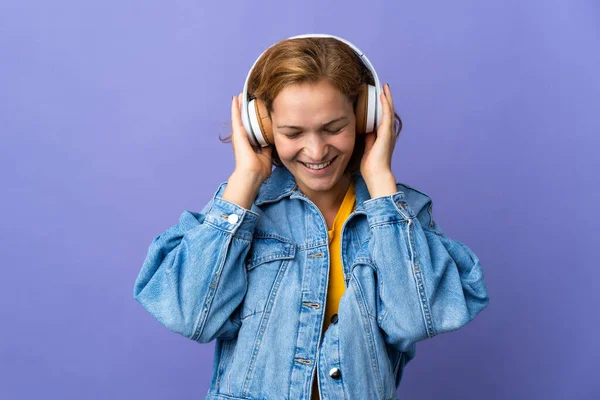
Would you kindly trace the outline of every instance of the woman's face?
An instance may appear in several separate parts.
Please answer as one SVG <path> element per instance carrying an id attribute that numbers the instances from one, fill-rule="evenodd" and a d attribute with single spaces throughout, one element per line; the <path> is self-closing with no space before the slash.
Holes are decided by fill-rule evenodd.
<path id="1" fill-rule="evenodd" d="M 328 195 L 338 196 L 340 192 L 346 188 L 347 180 L 341 179 L 353 152 L 355 141 L 355 117 L 351 101 L 343 94 L 326 81 L 286 86 L 274 99 L 271 115 L 275 146 L 283 164 L 294 176 L 299 187 L 305 195 L 313 199 Z"/>

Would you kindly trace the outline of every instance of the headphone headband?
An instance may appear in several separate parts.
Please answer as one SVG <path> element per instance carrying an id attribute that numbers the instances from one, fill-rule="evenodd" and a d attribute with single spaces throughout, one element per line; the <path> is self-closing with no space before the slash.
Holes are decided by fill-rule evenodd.
<path id="1" fill-rule="evenodd" d="M 249 138 L 254 141 L 254 145 L 266 146 L 267 144 L 260 135 L 255 135 L 252 133 L 248 103 L 248 85 L 251 73 L 258 62 L 265 53 L 267 51 L 278 43 L 280 42 L 277 42 L 262 52 L 253 64 L 248 73 L 244 83 L 242 98 L 242 105 L 241 109 L 242 113 L 242 122 Z M 303 38 L 333 38 L 348 45 L 359 57 L 362 62 L 369 70 L 374 78 L 376 95 L 376 104 L 380 104 L 379 99 L 382 89 L 379 78 L 372 64 L 360 49 L 350 42 L 340 37 L 327 34 L 320 34 L 304 34 L 290 37 L 284 40 L 298 39 Z M 381 107 L 377 106 L 375 111 L 376 121 L 380 123 L 382 116 L 382 112 Z M 257 139 L 260 143 L 256 142 Z"/>

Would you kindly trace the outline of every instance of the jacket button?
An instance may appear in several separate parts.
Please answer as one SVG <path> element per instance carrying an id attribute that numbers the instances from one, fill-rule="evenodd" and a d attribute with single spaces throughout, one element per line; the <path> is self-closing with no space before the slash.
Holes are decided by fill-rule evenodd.
<path id="1" fill-rule="evenodd" d="M 330 317 L 330 322 L 335 324 L 336 323 L 338 322 L 338 314 L 333 314 L 331 318 Z"/>
<path id="2" fill-rule="evenodd" d="M 330 377 L 334 379 L 339 379 L 341 376 L 341 371 L 339 368 L 333 367 L 329 372 Z"/>
<path id="3" fill-rule="evenodd" d="M 232 224 L 236 224 L 239 220 L 239 216 L 236 214 L 232 214 L 228 216 L 228 222 Z"/>

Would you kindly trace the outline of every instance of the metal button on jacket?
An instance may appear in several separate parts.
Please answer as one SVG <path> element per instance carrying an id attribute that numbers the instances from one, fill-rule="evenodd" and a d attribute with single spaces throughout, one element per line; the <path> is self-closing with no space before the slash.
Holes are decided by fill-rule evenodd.
<path id="1" fill-rule="evenodd" d="M 338 314 L 333 314 L 331 318 L 330 317 L 330 322 L 333 323 L 337 323 L 338 321 Z"/>
<path id="2" fill-rule="evenodd" d="M 232 214 L 228 216 L 228 222 L 230 222 L 232 224 L 236 224 L 239 220 L 239 216 L 236 214 Z"/>
<path id="3" fill-rule="evenodd" d="M 339 379 L 341 376 L 341 371 L 339 368 L 333 367 L 329 372 L 330 377 L 331 377 L 334 379 Z"/>

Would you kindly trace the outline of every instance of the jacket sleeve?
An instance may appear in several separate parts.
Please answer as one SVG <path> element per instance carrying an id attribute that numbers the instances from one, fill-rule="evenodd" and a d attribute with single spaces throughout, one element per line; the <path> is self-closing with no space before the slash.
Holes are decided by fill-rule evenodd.
<path id="1" fill-rule="evenodd" d="M 220 195 L 225 187 L 223 183 L 209 204 L 199 213 L 184 211 L 181 215 L 178 224 L 168 229 L 152 241 L 134 287 L 134 298 L 161 323 L 171 330 L 186 336 L 195 341 L 204 343 L 218 337 L 223 338 L 233 337 L 238 331 L 240 323 L 230 316 L 243 300 L 248 285 L 244 261 L 250 246 L 253 231 L 258 215 L 254 212 L 222 199 Z"/>
<path id="2" fill-rule="evenodd" d="M 432 201 L 427 195 L 404 185 L 398 185 L 398 193 L 369 200 L 364 203 L 371 232 L 369 251 L 377 270 L 378 282 L 378 322 L 386 337 L 386 341 L 401 351 L 406 351 L 417 341 L 455 330 L 465 325 L 488 305 L 489 300 L 481 266 L 478 258 L 464 243 L 448 238 L 434 221 L 432 215 Z"/>

